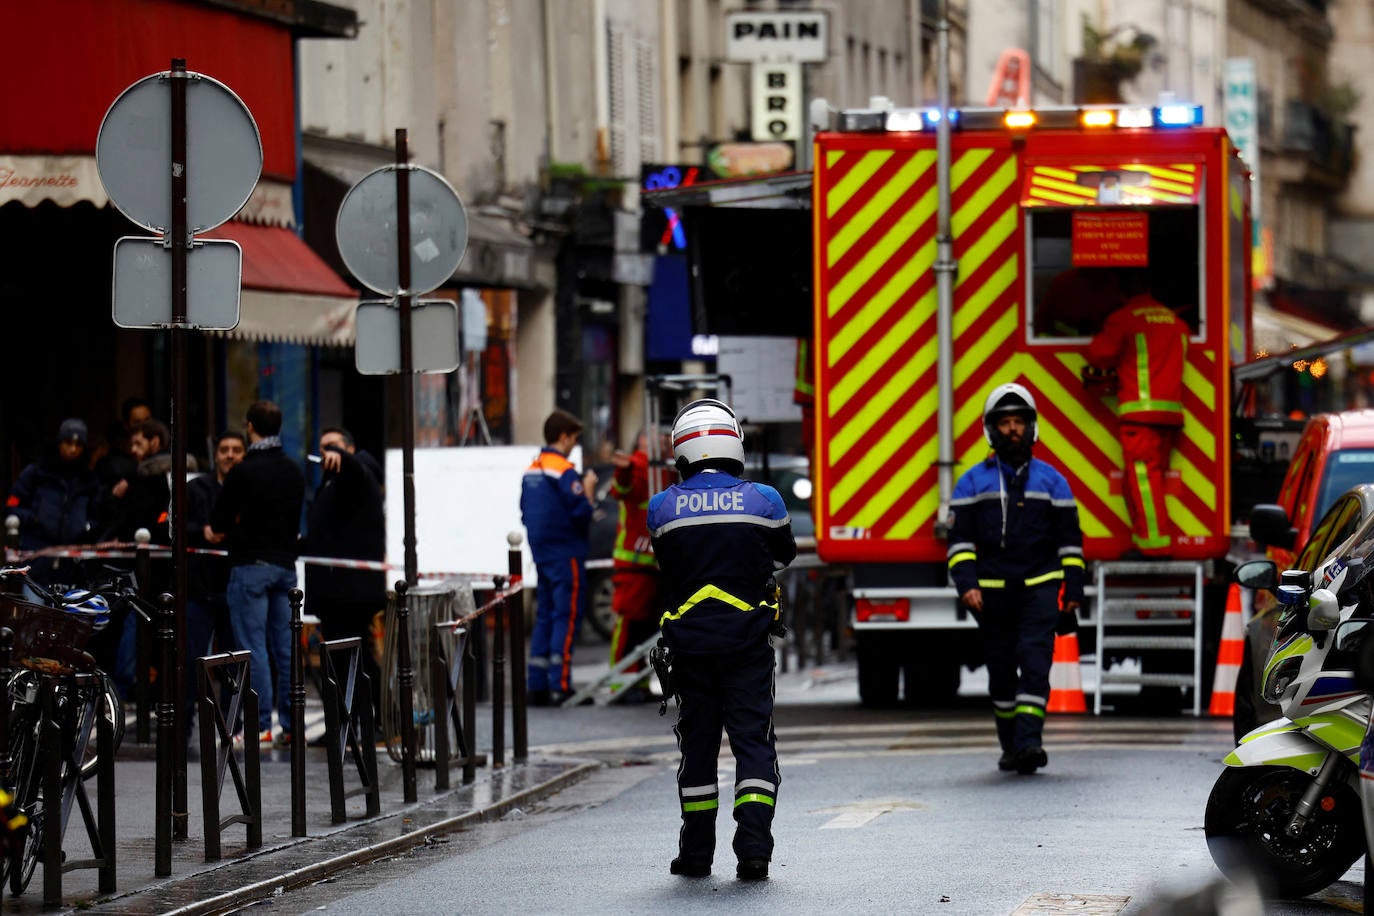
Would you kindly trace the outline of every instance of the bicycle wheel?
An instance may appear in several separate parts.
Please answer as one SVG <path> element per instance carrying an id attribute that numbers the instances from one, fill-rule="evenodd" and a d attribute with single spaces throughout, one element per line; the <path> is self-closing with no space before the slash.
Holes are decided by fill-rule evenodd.
<path id="1" fill-rule="evenodd" d="M 125 733 L 125 714 L 121 698 L 111 678 L 103 672 L 100 672 L 102 697 L 98 707 L 113 725 L 113 745 L 116 753 L 120 747 Z M 95 734 L 95 726 L 92 722 L 91 738 L 82 761 L 81 776 L 82 780 L 89 780 L 95 773 L 98 756 Z"/>
<path id="2" fill-rule="evenodd" d="M 21 895 L 29 884 L 41 853 L 43 813 L 43 800 L 41 796 L 41 773 L 37 765 L 38 751 L 36 721 L 24 722 L 12 736 L 15 742 L 11 773 L 15 781 L 16 810 L 26 814 L 27 823 L 13 839 L 14 843 L 8 857 L 7 875 L 11 894 Z"/>

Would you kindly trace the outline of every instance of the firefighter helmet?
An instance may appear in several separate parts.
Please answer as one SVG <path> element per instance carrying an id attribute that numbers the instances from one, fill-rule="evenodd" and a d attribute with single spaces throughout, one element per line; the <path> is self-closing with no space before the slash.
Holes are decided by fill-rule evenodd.
<path id="1" fill-rule="evenodd" d="M 986 400 L 983 415 L 983 422 L 985 437 L 990 445 L 995 445 L 994 435 L 996 431 L 997 419 L 1006 414 L 1015 413 L 1024 415 L 1027 423 L 1026 444 L 1034 444 L 1038 438 L 1037 423 L 1038 413 L 1033 396 L 1025 387 L 1017 383 L 1005 383 L 994 388 Z"/>
<path id="2" fill-rule="evenodd" d="M 699 399 L 690 403 L 679 412 L 672 427 L 672 449 L 680 472 L 685 472 L 685 467 L 703 464 L 707 467 L 718 467 L 736 474 L 742 473 L 744 457 L 742 434 L 737 418 L 729 406 L 716 399 Z"/>

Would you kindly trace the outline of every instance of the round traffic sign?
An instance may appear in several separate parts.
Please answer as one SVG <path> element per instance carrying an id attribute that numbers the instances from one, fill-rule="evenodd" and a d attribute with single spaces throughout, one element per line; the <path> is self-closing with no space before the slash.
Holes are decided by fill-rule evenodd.
<path id="1" fill-rule="evenodd" d="M 409 174 L 409 205 L 411 282 L 409 290 L 402 290 L 399 282 L 396 165 L 387 165 L 365 175 L 347 193 L 339 209 L 336 224 L 336 237 L 343 262 L 362 284 L 383 295 L 392 296 L 405 292 L 416 296 L 434 290 L 450 278 L 463 257 L 468 237 L 467 214 L 454 188 L 436 172 L 420 166 L 405 166 Z"/>
<path id="2" fill-rule="evenodd" d="M 247 107 L 225 84 L 203 74 L 186 71 L 186 126 L 187 226 L 192 233 L 207 231 L 227 221 L 248 201 L 262 171 L 263 152 L 258 129 Z M 171 161 L 172 149 L 170 70 L 140 79 L 123 91 L 104 116 L 97 139 L 96 156 L 100 178 L 113 203 L 127 218 L 151 231 L 165 232 L 172 223 Z"/>

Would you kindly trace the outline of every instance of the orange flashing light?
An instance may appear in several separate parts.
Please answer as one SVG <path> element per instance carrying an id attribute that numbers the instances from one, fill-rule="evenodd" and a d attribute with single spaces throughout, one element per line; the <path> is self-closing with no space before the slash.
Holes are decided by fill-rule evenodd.
<path id="1" fill-rule="evenodd" d="M 1004 126 L 1010 129 L 1026 129 L 1034 126 L 1037 120 L 1035 113 L 1031 111 L 1021 110 L 1007 111 L 1003 118 Z"/>
<path id="2" fill-rule="evenodd" d="M 1116 112 L 1109 110 L 1090 109 L 1082 112 L 1081 122 L 1084 127 L 1089 128 L 1112 127 L 1116 120 Z"/>

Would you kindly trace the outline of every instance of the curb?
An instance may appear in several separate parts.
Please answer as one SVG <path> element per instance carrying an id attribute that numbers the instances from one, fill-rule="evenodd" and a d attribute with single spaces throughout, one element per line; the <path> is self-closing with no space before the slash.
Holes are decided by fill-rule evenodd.
<path id="1" fill-rule="evenodd" d="M 344 869 L 401 853 L 424 844 L 427 837 L 442 835 L 472 824 L 498 819 L 519 805 L 556 793 L 603 766 L 599 761 L 587 760 L 543 782 L 517 792 L 488 806 L 428 824 L 404 834 L 290 871 L 272 878 L 258 881 L 179 908 L 165 911 L 165 916 L 197 916 L 238 911 L 254 903 L 272 898 L 284 892 L 318 881 Z M 117 902 L 117 898 L 102 903 Z M 404 813 L 395 812 L 388 817 Z"/>

